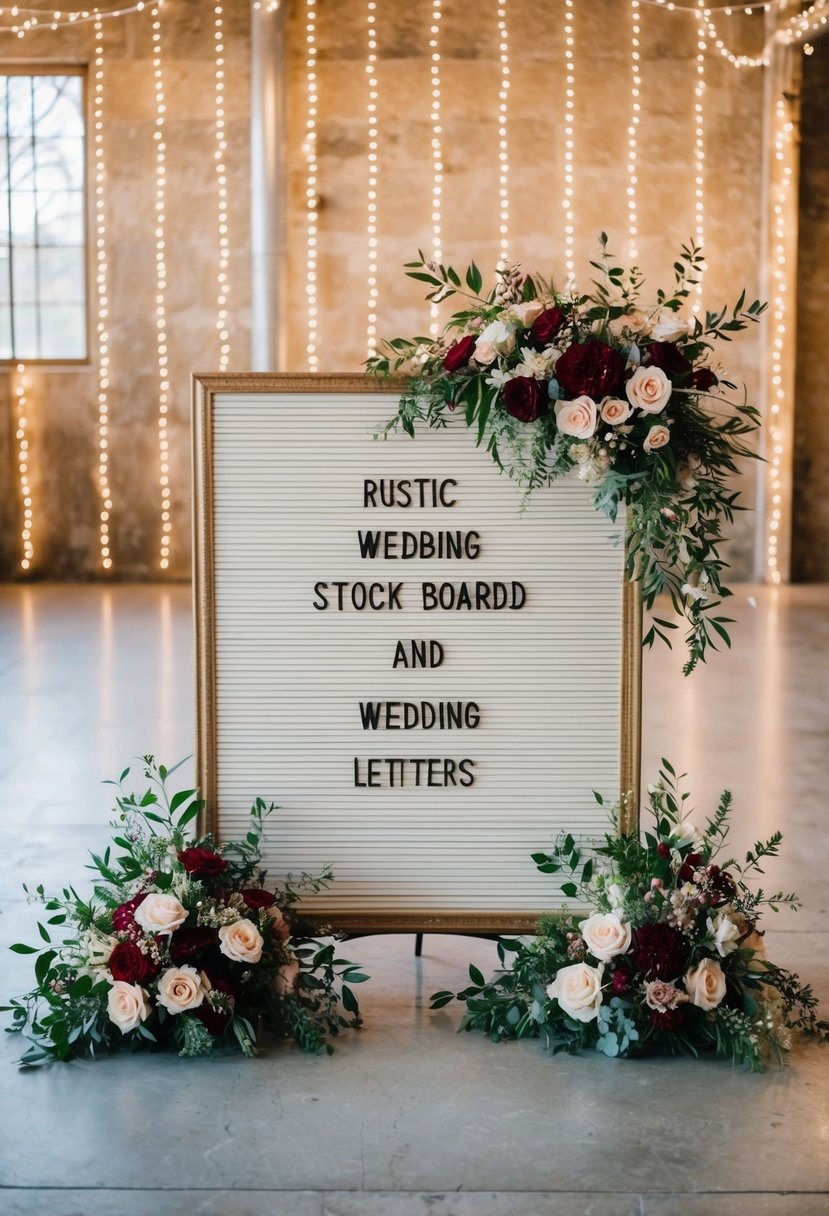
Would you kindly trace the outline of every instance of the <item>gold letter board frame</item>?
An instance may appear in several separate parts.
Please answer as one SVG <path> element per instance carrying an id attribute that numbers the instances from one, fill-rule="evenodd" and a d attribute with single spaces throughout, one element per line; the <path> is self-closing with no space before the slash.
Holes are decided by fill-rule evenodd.
<path id="1" fill-rule="evenodd" d="M 335 883 L 302 906 L 313 917 L 346 933 L 410 931 L 485 933 L 530 931 L 541 911 L 554 911 L 563 901 L 555 879 L 538 874 L 529 853 L 546 850 L 559 831 L 594 840 L 608 825 L 591 792 L 628 795 L 623 831 L 637 825 L 640 737 L 641 609 L 637 586 L 624 579 L 623 524 L 612 524 L 592 508 L 591 489 L 572 477 L 535 492 L 523 512 L 521 489 L 499 471 L 464 426 L 376 440 L 374 432 L 396 409 L 396 385 L 357 375 L 238 374 L 194 377 L 195 608 L 197 657 L 197 776 L 207 808 L 202 826 L 222 839 L 243 836 L 254 797 L 278 804 L 268 823 L 265 863 L 272 877 L 333 866 Z"/>

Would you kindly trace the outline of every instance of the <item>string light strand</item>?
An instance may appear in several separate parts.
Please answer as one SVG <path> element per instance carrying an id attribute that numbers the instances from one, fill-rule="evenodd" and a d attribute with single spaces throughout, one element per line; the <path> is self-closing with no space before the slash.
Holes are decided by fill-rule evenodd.
<path id="1" fill-rule="evenodd" d="M 110 517 L 113 505 L 109 471 L 109 430 L 110 424 L 109 401 L 110 374 L 109 335 L 108 325 L 109 305 L 108 264 L 105 195 L 106 171 L 104 152 L 103 117 L 105 74 L 103 23 L 99 18 L 94 25 L 93 121 L 94 213 L 96 282 L 95 287 L 96 335 L 98 354 L 97 377 L 98 431 L 98 473 L 100 504 L 99 515 L 99 549 L 101 565 L 104 570 L 112 569 L 110 530 Z"/>
<path id="2" fill-rule="evenodd" d="M 379 144 L 378 115 L 378 98 L 376 6 L 375 0 L 367 0 L 367 56 L 366 69 L 368 89 L 367 113 L 368 119 L 368 132 L 367 239 L 367 309 L 366 342 L 367 357 L 371 358 L 377 354 L 377 314 L 379 294 L 378 283 L 377 191 L 378 181 L 378 148 Z"/>
<path id="3" fill-rule="evenodd" d="M 229 259 L 227 166 L 226 162 L 227 150 L 225 95 L 223 7 L 221 3 L 214 3 L 215 120 L 215 154 L 217 186 L 218 265 L 217 280 L 217 305 L 216 324 L 219 340 L 219 356 L 218 369 L 222 374 L 228 370 L 230 351 L 228 321 Z"/>
<path id="4" fill-rule="evenodd" d="M 564 212 L 564 238 L 566 289 L 571 292 L 575 285 L 575 232 L 574 187 L 575 111 L 575 31 L 574 22 L 575 0 L 564 0 L 564 16 L 563 25 L 565 77 L 563 178 L 564 182 L 562 204 Z"/>
<path id="5" fill-rule="evenodd" d="M 9 33 L 21 39 L 34 32 L 40 33 L 46 30 L 53 31 L 105 20 L 121 18 L 134 13 L 141 12 L 147 7 L 145 0 L 130 5 L 122 5 L 110 10 L 97 8 L 66 13 L 55 11 L 51 15 L 43 9 L 25 8 L 14 6 L 8 9 L 0 8 L 0 18 L 8 15 L 15 21 L 12 25 L 0 25 L 0 33 Z M 17 22 L 16 17 L 28 14 L 22 22 Z M 161 5 L 164 0 L 157 0 Z"/>
<path id="6" fill-rule="evenodd" d="M 441 103 L 441 75 L 440 32 L 442 16 L 442 0 L 433 0 L 432 19 L 429 44 L 431 57 L 430 69 L 431 83 L 431 137 L 433 179 L 431 196 L 432 246 L 432 260 L 438 264 L 442 263 L 442 189 L 443 177 Z M 439 331 L 439 307 L 434 301 L 430 308 L 430 334 L 437 338 Z"/>
<path id="7" fill-rule="evenodd" d="M 163 571 L 169 568 L 172 539 L 172 521 L 169 456 L 169 419 L 170 387 L 168 358 L 166 297 L 167 283 L 166 244 L 166 133 L 165 124 L 166 106 L 163 74 L 160 5 L 156 5 L 152 12 L 152 55 L 155 103 L 154 137 L 155 145 L 155 199 L 156 339 L 159 390 L 158 407 L 159 458 L 161 497 L 161 536 L 159 566 Z"/>
<path id="8" fill-rule="evenodd" d="M 631 0 L 630 5 L 631 37 L 630 44 L 631 100 L 631 113 L 628 131 L 628 161 L 627 165 L 628 179 L 627 193 L 628 207 L 628 257 L 633 264 L 639 256 L 638 243 L 638 210 L 637 199 L 638 177 L 638 142 L 641 113 L 641 17 L 639 0 Z"/>
<path id="9" fill-rule="evenodd" d="M 705 67 L 707 44 L 706 40 L 705 9 L 706 0 L 697 0 L 698 14 L 693 114 L 694 118 L 694 223 L 695 243 L 704 253 L 705 231 Z M 703 273 L 701 269 L 695 291 L 695 300 L 691 309 L 695 315 L 701 311 L 702 284 Z"/>
<path id="10" fill-rule="evenodd" d="M 34 549 L 32 541 L 33 513 L 31 484 L 29 478 L 28 410 L 26 368 L 25 363 L 18 363 L 17 368 L 17 382 L 14 389 L 16 406 L 16 433 L 19 488 L 23 512 L 23 526 L 21 531 L 22 553 L 19 565 L 23 571 L 29 571 L 34 557 Z"/>
<path id="11" fill-rule="evenodd" d="M 317 84 L 316 0 L 307 0 L 306 19 L 306 129 L 304 149 L 306 164 L 306 280 L 307 320 L 306 351 L 308 370 L 313 373 L 318 370 L 318 303 L 317 299 L 318 185 L 317 140 L 318 92 Z"/>
<path id="12" fill-rule="evenodd" d="M 500 81 L 498 115 L 499 161 L 499 268 L 506 269 L 509 262 L 509 231 L 510 219 L 508 107 L 510 82 L 509 33 L 507 18 L 507 0 L 501 0 L 497 10 L 500 66 Z"/>

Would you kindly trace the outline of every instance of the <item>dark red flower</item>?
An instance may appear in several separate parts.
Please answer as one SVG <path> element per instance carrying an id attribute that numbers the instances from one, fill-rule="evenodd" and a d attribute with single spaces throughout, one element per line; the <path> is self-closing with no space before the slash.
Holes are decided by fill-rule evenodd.
<path id="1" fill-rule="evenodd" d="M 657 853 L 660 858 L 665 859 L 670 858 L 670 849 L 666 842 L 659 842 L 657 846 Z"/>
<path id="2" fill-rule="evenodd" d="M 718 384 L 718 379 L 714 372 L 708 367 L 702 367 L 694 370 L 692 377 L 692 386 L 702 392 L 705 392 Z"/>
<path id="3" fill-rule="evenodd" d="M 142 952 L 137 944 L 133 942 L 127 942 L 116 945 L 107 964 L 115 980 L 136 984 L 142 984 L 157 974 L 159 968 L 150 956 Z"/>
<path id="4" fill-rule="evenodd" d="M 467 365 L 474 351 L 477 340 L 476 335 L 467 335 L 452 345 L 447 352 L 443 360 L 443 368 L 450 373 L 454 373 Z"/>
<path id="5" fill-rule="evenodd" d="M 717 865 L 713 865 L 708 868 L 708 877 L 712 892 L 711 906 L 716 907 L 732 899 L 737 893 L 736 883 L 728 871 L 721 871 Z"/>
<path id="6" fill-rule="evenodd" d="M 561 329 L 565 319 L 565 315 L 562 310 L 556 307 L 543 310 L 536 318 L 530 329 L 531 339 L 540 346 L 545 346 L 552 342 Z"/>
<path id="7" fill-rule="evenodd" d="M 218 1036 L 225 1030 L 232 1016 L 234 1001 L 231 987 L 223 978 L 210 979 L 212 991 L 226 994 L 229 999 L 225 1008 L 216 1008 L 211 1004 L 209 995 L 199 1006 L 192 1010 L 193 1015 L 200 1020 L 211 1035 Z"/>
<path id="8" fill-rule="evenodd" d="M 627 967 L 619 964 L 613 974 L 612 981 L 612 988 L 615 995 L 623 995 L 629 991 L 631 987 L 632 978 L 631 973 Z"/>
<path id="9" fill-rule="evenodd" d="M 702 858 L 700 854 L 696 853 L 689 853 L 678 873 L 679 881 L 687 882 L 692 880 L 694 872 L 698 869 L 702 862 Z"/>
<path id="10" fill-rule="evenodd" d="M 255 910 L 271 907 L 275 902 L 276 898 L 274 894 L 264 889 L 258 888 L 246 888 L 241 891 L 241 894 L 247 907 Z"/>
<path id="11" fill-rule="evenodd" d="M 115 909 L 112 915 L 113 926 L 116 932 L 125 932 L 134 928 L 136 924 L 134 917 L 134 913 L 136 909 L 143 901 L 146 897 L 146 893 L 141 893 Z"/>
<path id="12" fill-rule="evenodd" d="M 681 1027 L 685 1020 L 686 1016 L 686 1010 L 681 1006 L 671 1009 L 667 1009 L 663 1011 L 654 1010 L 651 1014 L 651 1022 L 654 1029 L 668 1032 L 673 1031 Z"/>
<path id="13" fill-rule="evenodd" d="M 574 398 L 585 394 L 598 402 L 620 388 L 624 374 L 626 361 L 624 355 L 606 344 L 598 341 L 585 344 L 572 343 L 557 361 L 555 368 L 556 378 L 566 394 Z"/>
<path id="14" fill-rule="evenodd" d="M 206 848 L 192 847 L 179 852 L 177 856 L 187 873 L 199 877 L 213 877 L 222 873 L 227 868 L 228 862 L 212 850 Z"/>
<path id="15" fill-rule="evenodd" d="M 670 378 L 677 378 L 688 375 L 692 369 L 692 365 L 683 352 L 673 342 L 654 342 L 649 345 L 645 353 L 647 364 L 661 369 Z"/>
<path id="16" fill-rule="evenodd" d="M 182 928 L 174 932 L 170 939 L 170 953 L 172 961 L 177 965 L 191 961 L 202 952 L 216 945 L 219 939 L 217 929 L 206 926 L 198 926 L 193 928 Z"/>
<path id="17" fill-rule="evenodd" d="M 507 381 L 502 388 L 502 397 L 507 413 L 518 420 L 527 423 L 535 422 L 541 415 L 545 403 L 548 399 L 546 384 L 529 377 L 517 376 Z"/>
<path id="18" fill-rule="evenodd" d="M 637 968 L 649 979 L 658 979 L 672 981 L 684 972 L 688 953 L 686 941 L 678 930 L 664 923 L 643 924 L 634 934 L 633 958 Z"/>

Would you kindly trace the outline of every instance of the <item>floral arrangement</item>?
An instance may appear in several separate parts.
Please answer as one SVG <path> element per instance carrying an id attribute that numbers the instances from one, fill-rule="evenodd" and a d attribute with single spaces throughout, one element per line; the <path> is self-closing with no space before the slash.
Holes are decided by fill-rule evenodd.
<path id="1" fill-rule="evenodd" d="M 740 458 L 756 455 L 741 439 L 760 425 L 757 409 L 727 393 L 736 388 L 713 357 L 714 347 L 758 320 L 767 306 L 756 300 L 746 307 L 744 291 L 733 308 L 686 318 L 680 311 L 699 280 L 703 255 L 694 244 L 684 247 L 676 264 L 673 291 L 658 291 L 654 302 L 641 301 L 642 273 L 616 265 L 601 234 L 601 259 L 590 264 L 599 275 L 587 293 L 560 292 L 537 274 L 525 274 L 516 266 L 497 271 L 497 286 L 483 297 L 482 276 L 474 262 L 466 269 L 465 286 L 456 270 L 423 259 L 406 265 L 409 276 L 429 285 L 432 302 L 463 295 L 465 307 L 451 316 L 441 337 L 392 338 L 366 365 L 369 372 L 383 376 L 403 371 L 412 377 L 385 432 L 400 427 L 414 437 L 417 422 L 444 428 L 451 415 L 462 419 L 498 465 L 530 492 L 573 470 L 595 488 L 595 507 L 614 520 L 622 503 L 627 509 L 627 573 L 640 582 L 648 609 L 664 591 L 688 624 L 686 675 L 719 642 L 729 645 L 728 618 L 712 612 L 729 593 L 721 578 L 726 564 L 720 553 L 721 528 L 740 508 L 729 482 Z M 654 618 L 643 642 L 650 647 L 657 637 L 667 643 L 675 622 Z"/>
<path id="2" fill-rule="evenodd" d="M 686 813 L 687 792 L 680 793 L 674 768 L 664 759 L 658 782 L 648 787 L 653 826 L 641 843 L 636 835 L 610 834 L 584 858 L 572 835 L 560 836 L 551 852 L 532 854 L 541 873 L 570 875 L 561 888 L 568 898 L 580 898 L 590 914 L 566 912 L 543 919 L 533 940 L 500 939 L 497 952 L 504 969 L 488 982 L 474 965 L 468 971 L 473 984 L 457 994 L 446 991 L 433 994 L 432 1009 L 458 999 L 467 1005 L 460 1029 L 484 1031 L 493 1041 L 541 1036 L 552 1053 L 591 1047 L 609 1056 L 631 1056 L 656 1051 L 697 1056 L 707 1049 L 757 1071 L 789 1049 L 794 1031 L 826 1037 L 829 1023 L 818 1020 L 814 994 L 797 976 L 768 960 L 759 921 L 762 908 L 798 907 L 796 895 L 751 890 L 744 879 L 761 871 L 762 859 L 777 856 L 781 834 L 755 844 L 743 863 L 719 858 L 727 833 L 732 797 L 724 791 L 715 814 L 699 830 Z"/>
<path id="3" fill-rule="evenodd" d="M 37 926 L 42 945 L 13 944 L 12 951 L 35 956 L 35 989 L 2 1008 L 13 1015 L 10 1030 L 25 1033 L 32 1043 L 20 1063 L 30 1065 L 125 1047 L 178 1050 L 181 1056 L 206 1056 L 220 1043 L 236 1044 L 247 1057 L 255 1054 L 259 1025 L 282 1037 L 293 1037 L 307 1052 L 332 1051 L 328 1038 L 360 1023 L 358 1003 L 351 986 L 367 979 L 355 964 L 335 957 L 335 945 L 314 940 L 319 928 L 304 923 L 294 907 L 303 892 L 321 890 L 330 882 L 330 873 L 289 879 L 276 888 L 267 887 L 260 864 L 264 817 L 274 809 L 257 798 L 245 839 L 217 844 L 209 834 L 188 841 L 184 831 L 205 806 L 193 789 L 168 795 L 167 780 L 178 766 L 168 770 L 145 755 L 143 773 L 150 785 L 140 797 L 123 789 L 129 768 L 119 778 L 114 843 L 101 856 L 90 854 L 96 878 L 92 899 L 84 900 L 69 886 L 60 897 L 48 897 L 41 886 L 27 896 L 42 904 L 48 916 Z"/>

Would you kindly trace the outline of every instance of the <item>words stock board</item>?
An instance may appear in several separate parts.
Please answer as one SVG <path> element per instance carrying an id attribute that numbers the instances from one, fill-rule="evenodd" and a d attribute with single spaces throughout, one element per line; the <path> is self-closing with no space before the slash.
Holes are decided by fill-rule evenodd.
<path id="1" fill-rule="evenodd" d="M 614 796 L 637 785 L 639 746 L 639 626 L 633 589 L 624 579 L 619 529 L 592 508 L 590 488 L 571 478 L 536 492 L 523 512 L 521 491 L 475 446 L 465 426 L 377 440 L 374 431 L 396 408 L 396 394 L 388 385 L 358 376 L 197 376 L 195 380 L 198 768 L 211 826 L 221 838 L 243 835 L 250 805 L 257 794 L 280 807 L 269 821 L 265 861 L 272 876 L 334 867 L 335 884 L 303 906 L 342 930 L 519 931 L 562 901 L 555 880 L 539 875 L 530 858 L 562 830 L 593 839 L 608 828 L 591 790 Z"/>

